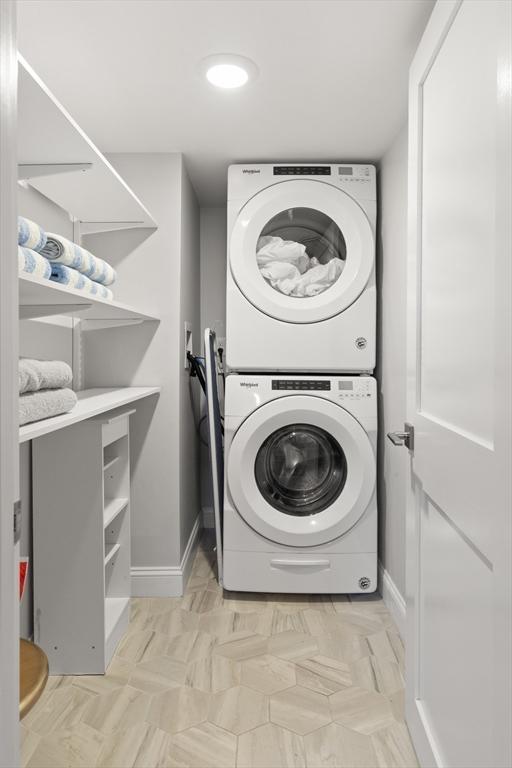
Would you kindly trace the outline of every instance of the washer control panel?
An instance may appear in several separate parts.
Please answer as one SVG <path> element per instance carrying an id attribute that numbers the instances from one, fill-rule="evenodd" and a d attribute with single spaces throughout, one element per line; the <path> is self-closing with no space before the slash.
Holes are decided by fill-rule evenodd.
<path id="1" fill-rule="evenodd" d="M 370 378 L 362 377 L 361 378 L 341 379 L 337 381 L 338 387 L 338 397 L 341 401 L 352 400 L 360 400 L 366 398 L 370 398 L 372 394 L 372 384 Z"/>
<path id="2" fill-rule="evenodd" d="M 272 380 L 272 390 L 301 391 L 314 391 L 318 390 L 327 391 L 331 391 L 331 381 L 329 380 L 281 379 Z"/>

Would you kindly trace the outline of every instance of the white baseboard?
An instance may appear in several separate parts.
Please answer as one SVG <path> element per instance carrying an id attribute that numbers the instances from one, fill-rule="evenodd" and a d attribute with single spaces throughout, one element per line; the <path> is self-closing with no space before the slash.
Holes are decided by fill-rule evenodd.
<path id="1" fill-rule="evenodd" d="M 207 506 L 209 507 L 202 507 L 202 512 L 203 526 L 204 528 L 213 529 L 215 528 L 215 516 L 213 507 Z"/>
<path id="2" fill-rule="evenodd" d="M 380 562 L 378 565 L 379 570 L 380 590 L 383 599 L 386 606 L 390 612 L 396 624 L 402 640 L 405 640 L 406 614 L 406 605 L 404 599 L 390 575 Z"/>
<path id="3" fill-rule="evenodd" d="M 171 567 L 131 567 L 131 593 L 133 597 L 179 597 L 183 595 L 189 578 L 202 527 L 201 515 L 198 515 L 191 532 L 186 548 L 179 566 Z"/>

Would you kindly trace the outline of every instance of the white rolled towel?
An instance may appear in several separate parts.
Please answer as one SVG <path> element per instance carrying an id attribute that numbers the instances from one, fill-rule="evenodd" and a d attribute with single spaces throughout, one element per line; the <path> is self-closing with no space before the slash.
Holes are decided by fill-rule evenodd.
<path id="1" fill-rule="evenodd" d="M 303 244 L 293 241 L 286 241 L 279 237 L 269 236 L 263 236 L 259 238 L 257 245 L 257 264 L 260 269 L 271 262 L 283 262 L 295 266 L 302 275 L 309 267 L 310 258 L 306 252 L 306 248 Z"/>

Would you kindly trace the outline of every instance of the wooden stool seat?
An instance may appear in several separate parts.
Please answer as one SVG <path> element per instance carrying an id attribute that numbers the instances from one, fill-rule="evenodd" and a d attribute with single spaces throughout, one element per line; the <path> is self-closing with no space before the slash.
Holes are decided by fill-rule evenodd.
<path id="1" fill-rule="evenodd" d="M 19 707 L 21 720 L 31 710 L 43 693 L 48 677 L 48 661 L 45 653 L 36 644 L 20 638 L 20 700 Z"/>

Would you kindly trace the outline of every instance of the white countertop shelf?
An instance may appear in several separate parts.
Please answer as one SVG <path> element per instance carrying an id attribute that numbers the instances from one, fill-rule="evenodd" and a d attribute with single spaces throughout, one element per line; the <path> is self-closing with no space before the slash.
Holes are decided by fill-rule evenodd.
<path id="1" fill-rule="evenodd" d="M 72 314 L 76 317 L 88 320 L 115 321 L 119 324 L 134 322 L 158 321 L 158 318 L 140 311 L 124 304 L 89 295 L 81 291 L 73 289 L 52 281 L 27 274 L 19 274 L 19 312 L 21 320 L 53 315 Z"/>
<path id="2" fill-rule="evenodd" d="M 115 409 L 160 392 L 160 387 L 125 387 L 123 388 L 96 388 L 84 390 L 77 392 L 78 402 L 74 409 L 69 413 L 21 426 L 19 432 L 19 443 L 34 439 L 111 410 Z"/>
<path id="3" fill-rule="evenodd" d="M 65 210 L 80 222 L 82 234 L 137 227 L 156 228 L 156 224 L 150 213 L 113 167 L 53 95 L 46 85 L 23 58 L 19 55 L 18 95 L 18 176 Z"/>

